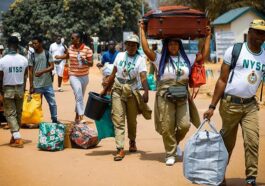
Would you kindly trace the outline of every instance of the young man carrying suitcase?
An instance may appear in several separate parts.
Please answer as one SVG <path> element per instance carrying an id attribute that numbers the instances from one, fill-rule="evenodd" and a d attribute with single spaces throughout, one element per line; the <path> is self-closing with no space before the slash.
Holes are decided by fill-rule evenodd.
<path id="1" fill-rule="evenodd" d="M 241 126 L 244 140 L 246 175 L 246 186 L 256 186 L 256 179 L 258 171 L 259 130 L 258 111 L 258 105 L 255 98 L 256 93 L 262 78 L 265 72 L 265 52 L 262 45 L 265 40 L 265 20 L 254 20 L 250 25 L 247 42 L 243 44 L 234 69 L 231 69 L 231 64 L 234 58 L 232 57 L 233 46 L 227 49 L 224 56 L 224 63 L 222 64 L 220 76 L 216 84 L 212 101 L 209 107 L 209 110 L 204 113 L 203 117 L 209 119 L 211 118 L 218 102 L 221 99 L 219 111 L 222 119 L 222 128 L 221 133 L 230 157 L 236 142 L 237 131 L 240 123 Z M 225 185 L 225 179 L 222 185 Z"/>
<path id="2" fill-rule="evenodd" d="M 17 37 L 11 36 L 8 40 L 8 46 L 9 50 L 5 56 L 0 59 L 0 92 L 3 96 L 4 110 L 4 114 L 6 118 L 7 122 L 10 126 L 12 135 L 10 142 L 10 147 L 16 147 L 23 148 L 23 141 L 19 132 L 23 101 L 24 93 L 24 78 L 27 73 L 28 60 L 23 56 L 17 53 L 18 45 L 19 41 Z"/>

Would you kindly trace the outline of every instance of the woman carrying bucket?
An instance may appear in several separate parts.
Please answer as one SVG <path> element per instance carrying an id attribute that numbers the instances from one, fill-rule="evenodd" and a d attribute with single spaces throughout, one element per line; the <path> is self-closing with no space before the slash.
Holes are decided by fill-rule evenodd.
<path id="1" fill-rule="evenodd" d="M 172 166 L 176 160 L 176 156 L 181 156 L 181 152 L 178 145 L 184 138 L 190 127 L 190 120 L 195 126 L 199 126 L 200 120 L 197 110 L 194 103 L 189 97 L 188 88 L 188 84 L 191 67 L 191 63 L 184 50 L 181 40 L 176 38 L 168 38 L 163 40 L 162 54 L 156 53 L 149 48 L 144 30 L 144 25 L 143 21 L 140 25 L 141 39 L 142 45 L 144 52 L 150 60 L 154 63 L 158 70 L 158 80 L 156 97 L 155 102 L 155 127 L 157 132 L 162 136 L 166 153 L 166 159 L 165 161 L 167 166 Z M 210 31 L 208 31 L 208 35 L 210 35 Z"/>
<path id="2" fill-rule="evenodd" d="M 84 123 L 83 117 L 85 108 L 83 99 L 84 95 L 89 79 L 88 80 L 89 67 L 93 65 L 92 58 L 93 54 L 91 49 L 87 46 L 84 43 L 87 38 L 87 36 L 83 33 L 78 32 L 74 32 L 71 37 L 72 43 L 68 50 L 68 53 L 62 56 L 55 56 L 56 59 L 69 59 L 70 69 L 69 67 L 70 84 L 74 92 L 76 103 L 75 110 L 76 114 L 75 119 L 75 123 Z"/>
<path id="3" fill-rule="evenodd" d="M 117 150 L 117 153 L 114 158 L 114 161 L 119 161 L 123 159 L 125 155 L 124 149 L 125 127 L 125 117 L 127 118 L 128 136 L 130 140 L 129 145 L 129 152 L 137 152 L 136 141 L 136 127 L 137 123 L 136 118 L 138 113 L 142 113 L 146 119 L 151 119 L 151 111 L 145 103 L 149 102 L 148 101 L 148 87 L 146 79 L 146 72 L 147 72 L 145 60 L 138 52 L 139 42 L 139 36 L 132 34 L 125 40 L 125 44 L 126 52 L 120 52 L 116 57 L 114 63 L 114 68 L 111 75 L 109 77 L 104 83 L 104 89 L 102 93 L 103 94 L 107 91 L 108 87 L 113 84 L 112 93 L 112 120 L 114 124 L 115 130 L 115 138 Z M 138 90 L 138 83 L 137 78 L 140 76 L 142 86 L 145 94 L 141 95 Z M 143 108 L 142 110 L 138 108 Z"/>

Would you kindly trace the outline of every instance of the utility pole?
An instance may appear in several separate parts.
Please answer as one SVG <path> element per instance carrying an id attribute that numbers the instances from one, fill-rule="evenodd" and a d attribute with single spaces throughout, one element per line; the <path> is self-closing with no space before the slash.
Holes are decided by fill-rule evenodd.
<path id="1" fill-rule="evenodd" d="M 142 16 L 144 16 L 144 0 L 142 0 Z"/>

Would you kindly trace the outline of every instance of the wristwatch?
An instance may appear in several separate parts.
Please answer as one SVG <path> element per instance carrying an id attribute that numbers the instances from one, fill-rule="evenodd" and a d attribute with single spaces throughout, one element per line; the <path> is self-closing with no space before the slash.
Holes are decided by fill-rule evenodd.
<path id="1" fill-rule="evenodd" d="M 209 107 L 209 109 L 211 109 L 215 110 L 216 108 L 216 106 L 212 104 L 210 104 Z"/>

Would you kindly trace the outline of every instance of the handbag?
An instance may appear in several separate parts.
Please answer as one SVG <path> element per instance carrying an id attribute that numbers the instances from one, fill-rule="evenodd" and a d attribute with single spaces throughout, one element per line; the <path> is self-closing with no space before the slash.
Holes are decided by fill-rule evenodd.
<path id="1" fill-rule="evenodd" d="M 185 146 L 183 161 L 183 170 L 184 176 L 194 184 L 213 185 L 219 185 L 223 181 L 228 161 L 228 153 L 222 138 L 221 134 L 218 132 L 213 123 L 211 123 L 207 120 L 204 120 L 201 124 L 196 132 L 188 141 Z M 211 130 L 202 130 L 202 127 L 208 122 Z"/>
<path id="2" fill-rule="evenodd" d="M 66 83 L 69 79 L 69 69 L 68 65 L 66 65 L 64 66 L 63 77 L 63 82 Z"/>
<path id="3" fill-rule="evenodd" d="M 188 94 L 187 87 L 185 86 L 172 86 L 168 88 L 164 95 L 165 98 L 171 102 L 176 102 L 180 100 L 184 100 L 188 98 Z"/>
<path id="4" fill-rule="evenodd" d="M 195 88 L 198 88 L 203 85 L 206 84 L 206 73 L 205 68 L 203 64 L 203 60 L 199 61 L 201 62 L 195 62 L 191 69 L 191 74 L 189 78 L 189 87 L 192 88 L 193 88 L 192 96 L 194 99 L 197 95 L 199 91 L 199 89 L 198 89 L 195 94 Z"/>

